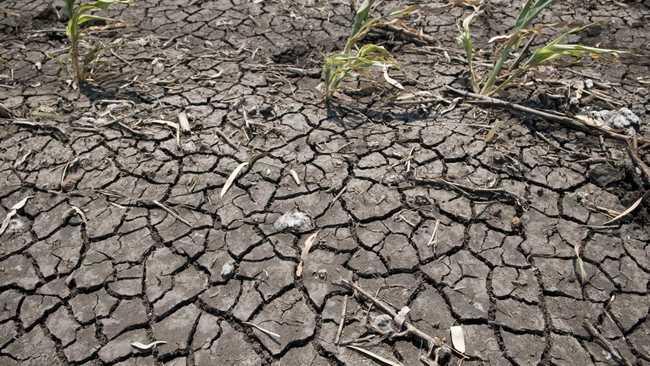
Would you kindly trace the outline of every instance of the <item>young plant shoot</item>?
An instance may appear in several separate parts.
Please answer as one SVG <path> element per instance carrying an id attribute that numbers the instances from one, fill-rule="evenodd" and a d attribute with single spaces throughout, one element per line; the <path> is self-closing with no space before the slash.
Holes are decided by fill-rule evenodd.
<path id="1" fill-rule="evenodd" d="M 579 59 L 589 55 L 595 56 L 604 55 L 617 56 L 625 52 L 616 50 L 585 46 L 580 44 L 563 43 L 569 35 L 577 33 L 585 29 L 589 25 L 572 29 L 531 52 L 531 56 L 527 58 L 522 57 L 528 50 L 535 36 L 535 31 L 530 29 L 531 25 L 541 12 L 553 4 L 555 0 L 527 0 L 520 13 L 510 34 L 492 39 L 502 39 L 504 43 L 496 50 L 496 58 L 492 67 L 484 77 L 479 77 L 474 67 L 473 58 L 476 52 L 473 47 L 471 31 L 471 23 L 480 12 L 480 6 L 474 8 L 474 12 L 464 19 L 461 26 L 459 26 L 460 34 L 458 40 L 466 55 L 472 86 L 475 92 L 485 95 L 491 95 L 497 92 L 509 84 L 514 80 L 525 75 L 530 70 L 548 63 L 561 57 L 568 56 Z M 508 68 L 508 72 L 505 76 L 501 75 L 504 68 Z M 519 57 L 512 57 L 518 52 Z"/>
<path id="2" fill-rule="evenodd" d="M 328 100 L 337 90 L 344 79 L 353 74 L 366 75 L 373 69 L 384 70 L 384 76 L 387 82 L 397 87 L 399 83 L 389 77 L 386 71 L 389 67 L 396 67 L 397 63 L 388 50 L 381 46 L 370 43 L 359 46 L 361 41 L 372 29 L 379 28 L 385 25 L 394 24 L 402 18 L 412 14 L 415 10 L 415 6 L 410 6 L 402 10 L 394 12 L 384 18 L 370 18 L 369 13 L 375 0 L 364 0 L 357 10 L 354 19 L 351 33 L 347 40 L 343 51 L 326 57 L 323 66 L 323 74 L 325 81 L 325 96 Z"/>
<path id="3" fill-rule="evenodd" d="M 83 32 L 83 25 L 91 21 L 96 20 L 113 21 L 113 19 L 94 15 L 95 11 L 106 10 L 111 6 L 117 4 L 129 4 L 131 0 L 98 0 L 87 3 L 82 3 L 77 0 L 65 0 L 65 11 L 69 18 L 66 30 L 66 34 L 70 42 L 70 58 L 75 78 L 78 83 L 85 81 L 85 64 L 80 63 L 80 43 Z"/>

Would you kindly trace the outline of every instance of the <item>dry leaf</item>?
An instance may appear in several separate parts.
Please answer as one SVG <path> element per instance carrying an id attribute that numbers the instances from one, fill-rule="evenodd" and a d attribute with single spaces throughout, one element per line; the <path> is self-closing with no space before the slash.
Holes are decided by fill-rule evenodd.
<path id="1" fill-rule="evenodd" d="M 577 262 L 579 282 L 582 284 L 584 284 L 587 278 L 587 274 L 584 267 L 584 263 L 580 255 L 580 244 L 576 244 L 575 246 L 574 244 L 574 251 L 576 255 L 576 260 Z"/>
<path id="2" fill-rule="evenodd" d="M 398 331 L 402 329 L 407 317 L 409 312 L 410 312 L 410 308 L 407 306 L 403 306 L 405 307 L 401 308 L 397 315 L 395 316 L 394 321 L 398 327 Z"/>
<path id="3" fill-rule="evenodd" d="M 404 87 L 396 80 L 390 77 L 388 73 L 388 66 L 384 66 L 383 69 L 383 74 L 384 78 L 386 81 L 387 82 L 394 87 L 401 90 L 404 90 Z"/>
<path id="4" fill-rule="evenodd" d="M 183 111 L 178 114 L 178 118 L 180 127 L 182 132 L 186 132 L 187 133 L 191 132 L 191 130 L 188 119 L 187 114 Z"/>
<path id="5" fill-rule="evenodd" d="M 608 225 L 617 221 L 623 218 L 633 212 L 643 201 L 646 195 L 647 194 L 644 194 L 627 209 L 623 212 L 617 216 L 606 222 L 602 225 Z"/>
<path id="6" fill-rule="evenodd" d="M 384 364 L 391 366 L 404 366 L 401 363 L 385 358 L 365 349 L 359 347 L 348 345 L 347 347 L 357 351 L 366 355 Z"/>
<path id="7" fill-rule="evenodd" d="M 156 341 L 148 344 L 144 344 L 139 342 L 135 342 L 131 343 L 131 346 L 137 349 L 142 350 L 148 350 L 160 345 L 168 343 L 164 341 Z"/>
<path id="8" fill-rule="evenodd" d="M 506 34 L 508 35 L 502 35 L 493 37 L 487 41 L 489 42 L 487 43 L 491 43 L 505 41 L 509 40 L 512 36 L 513 35 Z"/>
<path id="9" fill-rule="evenodd" d="M 297 185 L 301 185 L 301 181 L 296 171 L 292 169 L 288 171 L 296 183 Z"/>
<path id="10" fill-rule="evenodd" d="M 296 275 L 299 279 L 302 275 L 304 263 L 304 262 L 312 247 L 318 234 L 319 234 L 319 231 L 316 231 L 316 232 L 310 235 L 305 241 L 301 254 L 300 261 L 296 269 Z"/>
<path id="11" fill-rule="evenodd" d="M 243 168 L 247 166 L 250 163 L 246 162 L 243 162 L 238 165 L 233 171 L 230 175 L 222 188 L 220 195 L 220 198 L 223 198 L 224 196 L 228 191 L 232 185 Z"/>
<path id="12" fill-rule="evenodd" d="M 14 204 L 10 210 L 7 214 L 0 227 L 0 236 L 4 233 L 8 226 L 12 217 L 16 215 L 17 211 L 23 208 L 28 200 L 34 196 L 27 196 L 15 204 Z"/>
<path id="13" fill-rule="evenodd" d="M 463 329 L 462 326 L 453 326 L 450 328 L 451 338 L 452 344 L 455 349 L 460 352 L 463 353 L 465 352 L 466 348 Z"/>

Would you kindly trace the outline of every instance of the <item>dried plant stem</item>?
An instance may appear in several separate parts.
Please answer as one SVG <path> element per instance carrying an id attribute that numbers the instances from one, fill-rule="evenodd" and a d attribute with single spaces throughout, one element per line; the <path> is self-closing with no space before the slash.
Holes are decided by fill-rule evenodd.
<path id="1" fill-rule="evenodd" d="M 355 283 L 342 279 L 341 284 L 346 287 L 355 291 L 364 298 L 372 302 L 378 309 L 394 318 L 397 316 L 397 312 L 390 306 L 369 293 Z M 404 324 L 405 332 L 413 335 L 427 342 L 431 351 L 435 348 L 445 346 L 444 342 L 440 339 L 429 335 L 407 321 Z"/>
<path id="2" fill-rule="evenodd" d="M 340 321 L 338 329 L 336 335 L 334 343 L 338 345 L 339 343 L 343 328 L 347 311 L 348 297 L 348 295 L 345 295 L 342 308 Z"/>
<path id="3" fill-rule="evenodd" d="M 597 343 L 607 351 L 611 354 L 612 358 L 620 365 L 631 366 L 631 363 L 621 355 L 619 351 L 606 339 L 601 335 L 598 331 L 589 321 L 585 320 L 583 326 L 592 337 L 596 343 Z"/>
<path id="4" fill-rule="evenodd" d="M 249 322 L 242 322 L 242 324 L 250 326 L 271 337 L 276 339 L 280 339 L 282 337 L 278 334 L 263 328 L 253 323 Z"/>
<path id="5" fill-rule="evenodd" d="M 77 84 L 85 80 L 85 76 L 82 68 L 79 62 L 79 56 L 78 41 L 73 41 L 71 45 L 71 51 L 70 49 L 71 57 L 71 61 L 73 69 L 74 74 L 76 78 Z"/>
<path id="6" fill-rule="evenodd" d="M 646 184 L 650 184 L 650 168 L 639 156 L 637 152 L 638 150 L 638 138 L 634 137 L 628 140 L 627 151 L 631 159 L 634 163 L 642 172 L 642 177 Z"/>
<path id="7" fill-rule="evenodd" d="M 462 90 L 456 89 L 450 86 L 446 86 L 446 89 L 463 96 L 477 99 L 481 102 L 487 103 L 494 106 L 504 107 L 521 112 L 538 116 L 547 120 L 560 123 L 566 127 L 590 133 L 596 131 L 616 140 L 626 142 L 630 139 L 628 136 L 614 132 L 599 126 L 589 125 L 579 120 L 563 114 L 557 114 L 539 110 L 503 100 L 483 95 L 473 93 Z M 644 139 L 644 143 L 650 142 Z"/>

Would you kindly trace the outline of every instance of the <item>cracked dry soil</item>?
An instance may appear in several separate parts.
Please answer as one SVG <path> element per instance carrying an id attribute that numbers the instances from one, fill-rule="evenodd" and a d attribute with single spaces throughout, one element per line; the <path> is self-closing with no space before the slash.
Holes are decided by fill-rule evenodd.
<path id="1" fill-rule="evenodd" d="M 645 190 L 620 143 L 594 135 L 568 130 L 530 116 L 462 103 L 451 109 L 433 104 L 391 105 L 361 94 L 353 103 L 325 108 L 317 89 L 321 56 L 343 44 L 353 16 L 347 1 L 138 0 L 129 8 L 111 13 L 127 25 L 94 28 L 86 38 L 107 47 L 93 66 L 94 82 L 80 93 L 69 88 L 63 25 L 47 1 L 4 0 L 0 22 L 0 101 L 13 115 L 39 124 L 24 126 L 3 117 L 0 135 L 0 219 L 21 199 L 31 196 L 0 236 L 0 365 L 376 365 L 373 359 L 334 343 L 347 290 L 333 283 L 349 278 L 397 309 L 409 305 L 411 323 L 433 336 L 449 338 L 449 326 L 462 325 L 467 346 L 465 365 L 615 365 L 613 357 L 582 327 L 585 319 L 632 365 L 650 365 L 650 234 L 647 202 L 612 228 L 598 228 L 610 218 L 606 210 L 625 211 Z M 625 58 L 615 64 L 584 63 L 543 70 L 508 98 L 543 108 L 565 111 L 575 90 L 543 81 L 551 78 L 576 86 L 589 76 L 612 101 L 629 107 L 646 123 L 639 134 L 649 136 L 648 58 Z M 579 40 L 604 47 L 647 51 L 650 35 L 648 2 L 558 1 L 539 24 L 604 22 Z M 438 49 L 378 33 L 374 39 L 390 47 L 403 67 L 394 76 L 410 91 L 442 92 L 444 84 L 465 85 L 464 66 Z M 420 17 L 412 23 L 456 56 L 456 24 L 469 10 L 435 1 L 420 4 Z M 377 340 L 361 346 L 404 365 L 419 365 L 424 346 L 415 338 Z M 507 31 L 515 16 L 511 2 L 494 0 L 475 26 L 479 43 Z M 368 334 L 365 321 L 368 303 L 350 296 L 340 341 L 346 342 Z M 279 231 L 273 223 L 291 209 L 307 213 L 311 221 L 294 231 Z M 189 116 L 192 133 L 182 134 L 154 120 L 175 121 L 182 110 Z M 320 229 L 300 279 L 295 275 L 304 241 Z M 222 200 L 219 194 L 231 173 L 241 162 L 249 162 Z M 157 341 L 168 342 L 146 352 L 130 345 Z M 609 107 L 603 100 L 583 95 L 582 105 Z M 496 138 L 486 143 L 486 131 L 499 122 Z M 640 158 L 650 163 L 650 152 L 641 147 Z M 247 322 L 280 335 L 277 340 Z M 584 260 L 583 279 L 576 252 Z M 404 5 L 391 0 L 385 8 Z"/>

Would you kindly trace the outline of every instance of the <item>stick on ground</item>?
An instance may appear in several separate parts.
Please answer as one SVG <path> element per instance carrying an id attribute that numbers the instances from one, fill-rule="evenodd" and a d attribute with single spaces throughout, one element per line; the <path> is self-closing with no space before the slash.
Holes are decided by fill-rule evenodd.
<path id="1" fill-rule="evenodd" d="M 394 318 L 397 316 L 397 311 L 390 306 L 369 293 L 356 284 L 343 279 L 341 283 L 343 286 L 353 290 L 366 299 L 372 302 L 378 309 Z M 441 347 L 445 345 L 441 339 L 429 335 L 419 329 L 407 321 L 403 324 L 406 330 L 405 332 L 413 335 L 427 342 L 429 345 L 430 351 L 437 347 Z"/>
<path id="2" fill-rule="evenodd" d="M 462 90 L 456 89 L 450 86 L 446 86 L 447 89 L 456 94 L 477 99 L 481 102 L 500 107 L 504 107 L 521 112 L 531 114 L 547 120 L 559 123 L 566 127 L 590 133 L 595 131 L 622 142 L 627 142 L 630 138 L 625 135 L 617 133 L 596 125 L 589 125 L 582 121 L 563 114 L 557 114 L 531 108 L 526 106 L 487 96 L 473 93 Z M 644 139 L 644 143 L 650 142 Z"/>
<path id="3" fill-rule="evenodd" d="M 341 336 L 344 325 L 346 314 L 347 313 L 348 295 L 345 295 L 344 299 L 341 313 L 341 317 L 338 329 L 336 334 L 335 341 L 334 343 L 338 345 L 340 340 L 340 336 Z"/>
<path id="4" fill-rule="evenodd" d="M 601 335 L 598 331 L 589 321 L 585 320 L 583 326 L 589 333 L 597 344 L 598 344 L 611 354 L 612 358 L 620 365 L 631 366 L 631 363 L 621 355 L 619 351 L 608 341 Z"/>

